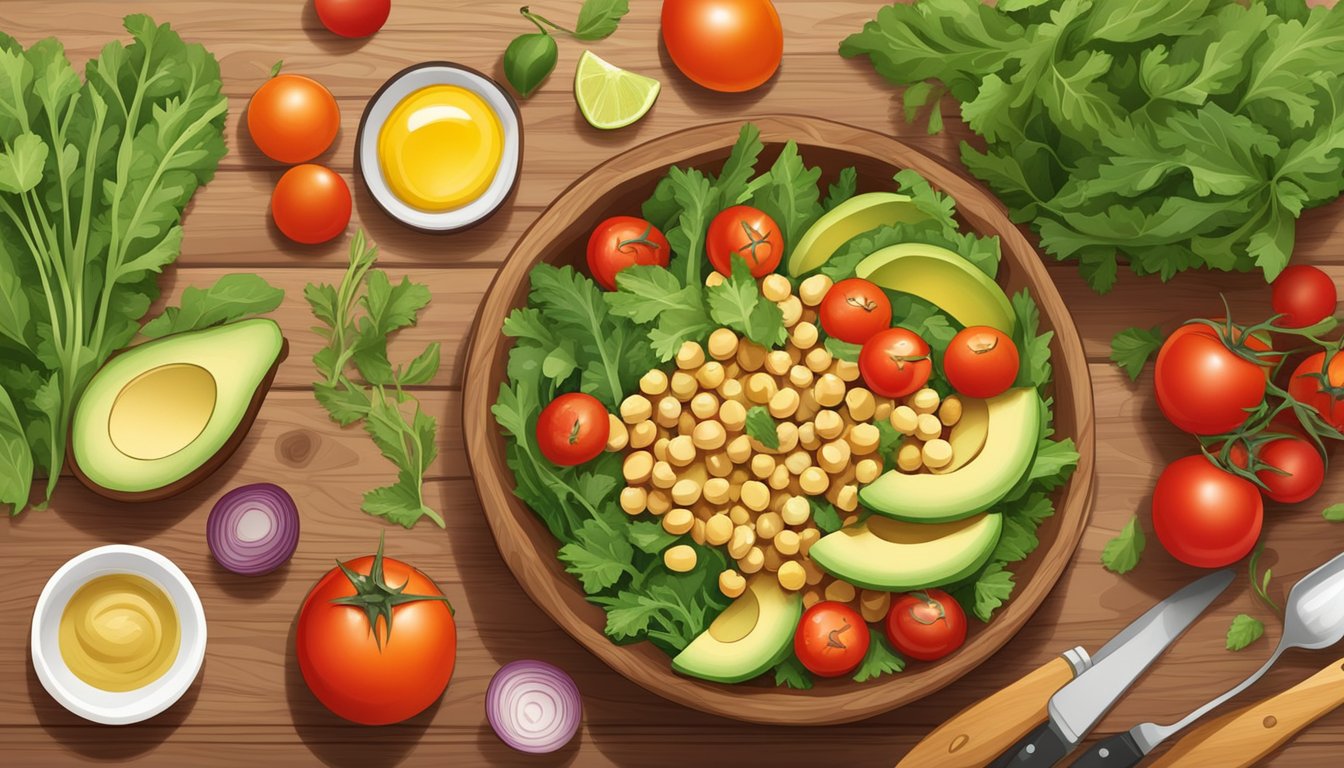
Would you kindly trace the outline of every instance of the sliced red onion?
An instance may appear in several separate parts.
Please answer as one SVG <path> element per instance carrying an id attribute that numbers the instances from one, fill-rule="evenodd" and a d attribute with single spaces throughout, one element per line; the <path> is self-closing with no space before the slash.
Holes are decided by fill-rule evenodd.
<path id="1" fill-rule="evenodd" d="M 291 557 L 297 546 L 299 534 L 299 517 L 294 500 L 284 489 L 268 482 L 237 487 L 225 494 L 214 506 L 207 520 L 207 542 L 214 557 L 226 570 L 242 575 L 262 575 L 277 569 Z"/>
<path id="2" fill-rule="evenodd" d="M 492 678 L 486 694 L 486 712 L 493 730 L 506 745 L 523 752 L 540 754 L 556 751 L 569 742 L 577 732 L 582 718 L 582 704 L 577 685 L 564 671 L 548 663 L 534 660 L 520 660 L 505 665 Z"/>

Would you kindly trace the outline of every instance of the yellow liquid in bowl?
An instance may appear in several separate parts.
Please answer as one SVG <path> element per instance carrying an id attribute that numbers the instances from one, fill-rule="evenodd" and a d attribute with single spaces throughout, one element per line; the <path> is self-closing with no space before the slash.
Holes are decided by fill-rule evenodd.
<path id="1" fill-rule="evenodd" d="M 457 209 L 480 198 L 492 183 L 500 167 L 504 151 L 504 131 L 499 117 L 486 101 L 470 90 L 454 85 L 432 85 L 409 94 L 394 107 L 379 131 L 377 153 L 383 176 L 393 193 L 406 204 L 427 212 L 438 213 Z"/>
<path id="2" fill-rule="evenodd" d="M 63 661 L 73 674 L 88 685 L 111 692 L 123 692 L 141 689 L 163 676 L 177 658 L 181 641 L 179 621 L 171 599 L 156 585 L 144 578 L 133 574 L 111 574 L 92 579 L 77 590 L 63 611 L 58 630 L 58 645 Z"/>

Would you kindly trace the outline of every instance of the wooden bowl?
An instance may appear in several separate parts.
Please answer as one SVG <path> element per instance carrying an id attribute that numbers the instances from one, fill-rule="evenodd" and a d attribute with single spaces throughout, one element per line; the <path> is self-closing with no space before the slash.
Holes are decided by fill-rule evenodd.
<path id="1" fill-rule="evenodd" d="M 504 559 L 532 600 L 567 632 L 617 672 L 662 697 L 702 711 L 745 721 L 788 725 L 841 723 L 861 719 L 908 704 L 939 690 L 974 669 L 1007 642 L 1042 603 L 1069 561 L 1087 521 L 1094 461 L 1093 406 L 1088 371 L 1080 340 L 1069 314 L 1035 251 L 991 194 L 938 161 L 892 138 L 842 124 L 803 116 L 776 116 L 754 119 L 767 146 L 758 167 L 769 167 L 785 140 L 795 139 L 807 163 L 823 168 L 823 184 L 851 164 L 859 170 L 860 191 L 893 188 L 892 177 L 900 168 L 913 168 L 956 201 L 964 225 L 977 232 L 1001 237 L 1003 256 L 998 281 L 1012 292 L 1028 286 L 1042 311 L 1042 329 L 1052 330 L 1056 434 L 1075 439 L 1081 460 L 1070 482 L 1056 493 L 1057 513 L 1039 528 L 1040 547 L 1029 559 L 1012 567 L 1018 584 L 1012 599 L 986 626 L 975 621 L 965 645 L 952 656 L 933 664 L 911 663 L 905 672 L 860 684 L 847 679 L 819 680 L 810 691 L 774 687 L 772 679 L 728 686 L 684 677 L 672 672 L 669 657 L 649 643 L 616 646 L 603 633 L 605 613 L 586 599 L 577 579 L 566 573 L 555 556 L 558 545 L 534 513 L 512 494 L 514 479 L 504 460 L 504 440 L 489 411 L 503 379 L 510 343 L 499 331 L 508 312 L 526 302 L 529 270 L 537 263 L 582 264 L 590 230 L 609 215 L 636 214 L 670 164 L 718 170 L 737 138 L 741 122 L 712 124 L 664 136 L 616 157 L 591 171 L 560 195 L 522 237 L 487 294 L 470 348 L 463 405 L 468 454 L 485 514 Z"/>

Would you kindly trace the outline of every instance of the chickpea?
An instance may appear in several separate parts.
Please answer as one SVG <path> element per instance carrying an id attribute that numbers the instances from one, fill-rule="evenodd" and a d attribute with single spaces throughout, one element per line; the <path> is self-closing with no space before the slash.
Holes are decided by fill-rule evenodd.
<path id="1" fill-rule="evenodd" d="M 629 433 L 624 422 L 612 414 L 608 414 L 609 420 L 609 435 L 606 443 L 605 450 L 609 452 L 618 452 L 624 449 L 629 443 Z"/>
<path id="2" fill-rule="evenodd" d="M 876 397 L 875 409 L 872 419 L 874 422 L 885 421 L 889 419 L 894 409 L 894 404 L 890 399 L 883 397 Z"/>
<path id="3" fill-rule="evenodd" d="M 790 296 L 776 304 L 783 314 L 783 323 L 786 328 L 791 328 L 797 324 L 801 319 L 803 308 L 802 304 L 799 298 L 795 296 Z"/>
<path id="4" fill-rule="evenodd" d="M 772 545 L 765 545 L 762 549 L 765 570 L 769 572 L 777 572 L 785 560 L 781 553 Z"/>
<path id="5" fill-rule="evenodd" d="M 736 360 L 743 372 L 753 372 L 760 369 L 766 359 L 767 351 L 764 347 L 746 339 L 742 339 L 739 343 L 736 355 Z"/>
<path id="6" fill-rule="evenodd" d="M 705 283 L 706 287 L 716 287 L 723 284 L 727 277 L 716 271 L 712 271 L 705 277 Z"/>
<path id="7" fill-rule="evenodd" d="M 688 572 L 694 569 L 697 559 L 696 551 L 692 546 L 683 544 L 671 547 L 664 552 L 664 563 L 667 568 L 675 572 Z"/>
<path id="8" fill-rule="evenodd" d="M 842 523 L 842 527 L 849 527 L 854 525 L 858 523 L 859 519 L 857 515 L 853 514 L 843 518 Z"/>
<path id="9" fill-rule="evenodd" d="M 650 491 L 647 496 L 647 507 L 649 512 L 656 516 L 660 516 L 669 511 L 672 507 L 672 502 L 670 496 L 667 491 L 659 489 Z"/>
<path id="10" fill-rule="evenodd" d="M 876 403 L 872 393 L 865 388 L 857 387 L 846 392 L 844 400 L 849 416 L 854 422 L 867 422 L 874 418 Z"/>
<path id="11" fill-rule="evenodd" d="M 739 379 L 742 373 L 741 369 L 737 362 L 733 361 L 729 361 L 725 363 L 725 380 Z"/>
<path id="12" fill-rule="evenodd" d="M 654 458 L 648 451 L 635 451 L 626 456 L 623 463 L 623 477 L 629 485 L 641 485 L 648 482 L 654 466 Z"/>
<path id="13" fill-rule="evenodd" d="M 817 274 L 800 282 L 798 294 L 803 304 L 809 307 L 815 307 L 821 304 L 833 284 L 832 279 L 825 275 Z"/>
<path id="14" fill-rule="evenodd" d="M 781 509 L 781 519 L 786 525 L 796 526 L 805 525 L 811 516 L 811 509 L 806 497 L 795 495 L 789 497 Z"/>
<path id="15" fill-rule="evenodd" d="M 814 419 L 816 414 L 821 410 L 813 395 L 813 388 L 810 386 L 802 390 L 800 397 L 800 404 L 793 418 L 798 423 L 808 422 Z"/>
<path id="16" fill-rule="evenodd" d="M 800 321 L 816 324 L 819 322 L 817 309 L 805 307 L 802 314 Z"/>
<path id="17" fill-rule="evenodd" d="M 937 438 L 941 435 L 942 429 L 942 423 L 931 413 L 919 414 L 915 435 L 918 439 L 926 441 Z"/>
<path id="18" fill-rule="evenodd" d="M 789 487 L 791 479 L 791 475 L 784 464 L 778 464 L 767 482 L 770 488 L 779 491 L 785 490 Z"/>
<path id="19" fill-rule="evenodd" d="M 750 464 L 751 471 L 757 478 L 762 479 L 768 478 L 774 471 L 776 464 L 774 457 L 768 454 L 757 454 L 752 457 Z"/>
<path id="20" fill-rule="evenodd" d="M 759 572 L 764 565 L 764 553 L 760 548 L 752 546 L 748 551 L 745 556 L 737 561 L 738 566 L 744 573 L 751 574 Z"/>
<path id="21" fill-rule="evenodd" d="M 832 474 L 840 472 L 846 467 L 851 455 L 851 451 L 849 443 L 843 440 L 837 440 L 824 444 L 818 453 L 818 465 L 824 470 Z"/>
<path id="22" fill-rule="evenodd" d="M 845 384 L 839 377 L 829 373 L 825 373 L 816 379 L 813 389 L 813 395 L 817 403 L 824 408 L 833 408 L 843 402 L 845 394 Z"/>
<path id="23" fill-rule="evenodd" d="M 788 372 L 788 380 L 790 385 L 798 389 L 807 389 L 812 386 L 814 379 L 814 374 L 807 367 L 800 365 L 793 365 Z"/>
<path id="24" fill-rule="evenodd" d="M 799 480 L 800 486 L 804 492 L 810 495 L 815 496 L 823 494 L 829 486 L 829 477 L 823 470 L 817 467 L 809 467 L 799 475 Z"/>
<path id="25" fill-rule="evenodd" d="M 798 438 L 798 434 L 797 425 L 789 421 L 783 421 L 777 424 L 776 429 L 777 439 L 779 443 L 778 452 L 784 454 L 793 450 L 797 446 Z"/>
<path id="26" fill-rule="evenodd" d="M 705 533 L 707 543 L 716 546 L 721 546 L 727 543 L 731 538 L 734 526 L 728 515 L 720 513 L 712 516 L 706 523 Z"/>
<path id="27" fill-rule="evenodd" d="M 933 414 L 938 408 L 940 400 L 938 393 L 934 390 L 926 387 L 917 391 L 909 398 L 908 403 L 914 409 L 917 414 Z"/>
<path id="28" fill-rule="evenodd" d="M 872 623 L 880 622 L 886 615 L 889 608 L 891 595 L 887 592 L 882 592 L 864 589 L 860 595 L 860 612 L 865 621 Z"/>
<path id="29" fill-rule="evenodd" d="M 850 429 L 847 439 L 854 455 L 862 456 L 872 454 L 879 446 L 881 434 L 877 427 L 870 423 L 857 424 Z"/>
<path id="30" fill-rule="evenodd" d="M 726 432 L 724 428 L 719 422 L 710 420 L 702 422 L 695 426 L 692 435 L 694 446 L 700 450 L 711 451 L 723 447 L 726 441 Z"/>
<path id="31" fill-rule="evenodd" d="M 807 352 L 804 360 L 805 366 L 816 374 L 822 374 L 828 371 L 833 359 L 829 351 L 822 347 L 815 347 Z"/>
<path id="32" fill-rule="evenodd" d="M 827 409 L 818 412 L 813 421 L 816 434 L 819 439 L 826 440 L 832 440 L 837 438 L 843 433 L 845 426 L 839 414 L 833 410 Z"/>
<path id="33" fill-rule="evenodd" d="M 792 294 L 792 287 L 788 279 L 783 275 L 776 273 L 772 273 L 765 276 L 761 283 L 761 291 L 765 299 L 772 302 L 779 302 L 784 300 Z"/>
<path id="34" fill-rule="evenodd" d="M 837 580 L 827 585 L 824 595 L 826 600 L 834 601 L 844 603 L 852 602 L 856 596 L 856 591 L 853 585 L 841 580 Z"/>
<path id="35" fill-rule="evenodd" d="M 710 390 L 717 388 L 725 379 L 725 373 L 723 365 L 716 361 L 709 361 L 700 366 L 696 373 L 696 381 L 703 389 Z"/>
<path id="36" fill-rule="evenodd" d="M 653 454 L 656 461 L 668 461 L 668 455 L 667 451 L 670 443 L 670 438 L 664 437 L 659 437 L 655 442 L 653 446 Z"/>
<path id="37" fill-rule="evenodd" d="M 857 481 L 861 484 L 866 485 L 875 481 L 880 474 L 881 466 L 876 460 L 870 459 L 865 459 L 858 462 L 855 468 L 855 476 Z"/>
<path id="38" fill-rule="evenodd" d="M 743 386 L 740 380 L 733 377 L 729 377 L 717 388 L 718 394 L 725 402 L 730 401 L 741 401 L 745 398 L 745 394 Z"/>
<path id="39" fill-rule="evenodd" d="M 744 428 L 747 410 L 744 405 L 734 400 L 727 400 L 719 406 L 718 415 L 719 421 L 727 432 L 739 432 Z"/>
<path id="40" fill-rule="evenodd" d="M 650 420 L 644 420 L 632 426 L 629 431 L 629 447 L 633 449 L 641 449 L 646 448 L 652 445 L 657 436 L 657 428 L 654 422 Z"/>
<path id="41" fill-rule="evenodd" d="M 922 453 L 919 443 L 907 441 L 902 443 L 897 452 L 897 465 L 900 470 L 907 472 L 915 472 L 923 465 Z"/>
<path id="42" fill-rule="evenodd" d="M 945 399 L 940 406 L 938 413 L 941 423 L 949 427 L 956 425 L 960 420 L 963 414 L 963 405 L 961 401 L 957 396 L 953 395 Z"/>
<path id="43" fill-rule="evenodd" d="M 746 582 L 744 577 L 736 571 L 731 569 L 722 571 L 718 580 L 718 585 L 722 594 L 730 598 L 736 598 L 742 595 L 746 587 Z"/>
<path id="44" fill-rule="evenodd" d="M 728 514 L 731 522 L 736 526 L 741 525 L 745 525 L 750 522 L 751 518 L 749 511 L 738 503 L 730 508 Z"/>
<path id="45" fill-rule="evenodd" d="M 709 454 L 706 458 L 706 467 L 710 476 L 717 478 L 726 478 L 731 473 L 733 464 L 725 451 L 719 451 Z"/>
<path id="46" fill-rule="evenodd" d="M 816 586 L 822 582 L 826 575 L 810 558 L 801 562 L 805 572 L 805 580 L 808 586 Z"/>
<path id="47" fill-rule="evenodd" d="M 803 530 L 799 535 L 800 540 L 799 549 L 800 553 L 806 557 L 808 554 L 812 545 L 820 539 L 821 535 L 818 529 L 809 527 Z"/>
<path id="48" fill-rule="evenodd" d="M 747 380 L 745 390 L 747 399 L 754 404 L 763 405 L 768 403 L 778 390 L 775 380 L 769 374 L 757 372 L 751 375 Z"/>
<path id="49" fill-rule="evenodd" d="M 799 591 L 806 585 L 806 574 L 802 565 L 795 561 L 787 561 L 780 566 L 777 573 L 777 579 L 783 588 L 790 591 Z"/>
<path id="50" fill-rule="evenodd" d="M 698 419 L 703 420 L 711 418 L 717 414 L 719 407 L 719 402 L 717 397 L 711 392 L 701 392 L 693 397 L 690 403 L 690 412 Z"/>
<path id="51" fill-rule="evenodd" d="M 675 397 L 670 395 L 659 399 L 655 420 L 658 425 L 665 428 L 671 428 L 677 425 L 682 411 L 681 402 Z"/>
<path id="52" fill-rule="evenodd" d="M 672 394 L 679 402 L 687 402 L 697 393 L 697 383 L 694 376 L 684 371 L 677 371 L 672 375 L 669 386 Z"/>
<path id="53" fill-rule="evenodd" d="M 705 522 L 700 519 L 695 519 L 690 530 L 690 536 L 697 545 L 704 545 L 706 541 L 705 526 Z"/>
<path id="54" fill-rule="evenodd" d="M 918 426 L 918 414 L 910 407 L 906 405 L 901 405 L 894 408 L 889 418 L 890 423 L 892 427 L 902 434 L 907 436 L 914 435 Z"/>
<path id="55" fill-rule="evenodd" d="M 814 588 L 810 588 L 803 592 L 802 605 L 805 610 L 822 601 L 824 597 L 820 591 Z"/>
<path id="56" fill-rule="evenodd" d="M 758 512 L 764 510 L 769 506 L 770 498 L 770 492 L 766 485 L 758 481 L 752 480 L 742 484 L 741 489 L 741 501 L 748 509 Z"/>
<path id="57" fill-rule="evenodd" d="M 656 488 L 663 489 L 671 489 L 676 483 L 678 479 L 674 470 L 669 462 L 660 460 L 655 462 L 651 474 L 651 482 Z"/>
<path id="58" fill-rule="evenodd" d="M 676 427 L 678 435 L 691 436 L 698 423 L 693 414 L 687 410 L 683 412 L 678 418 L 678 422 Z"/>
<path id="59" fill-rule="evenodd" d="M 860 377 L 860 371 L 857 362 L 837 359 L 832 368 L 832 372 L 841 379 L 846 382 L 852 382 L 857 381 Z"/>
<path id="60" fill-rule="evenodd" d="M 801 351 L 811 349 L 819 340 L 819 334 L 817 326 L 810 322 L 800 322 L 792 328 L 791 339 L 793 345 Z"/>
<path id="61" fill-rule="evenodd" d="M 811 451 L 813 451 L 820 447 L 820 438 L 817 436 L 815 422 L 809 421 L 798 427 L 799 443 L 802 448 Z"/>
<path id="62" fill-rule="evenodd" d="M 678 468 L 689 466 L 695 459 L 697 454 L 693 439 L 685 435 L 680 435 L 668 441 L 666 462 Z"/>
<path id="63" fill-rule="evenodd" d="M 924 465 L 932 469 L 940 469 L 949 465 L 953 457 L 953 451 L 949 442 L 940 438 L 931 440 L 925 443 L 922 450 L 922 458 Z"/>
<path id="64" fill-rule="evenodd" d="M 648 398 L 641 395 L 629 395 L 620 405 L 621 418 L 628 424 L 635 424 L 650 418 L 652 414 L 652 405 Z"/>
<path id="65" fill-rule="evenodd" d="M 672 498 L 673 502 L 679 505 L 688 507 L 692 505 L 700 499 L 702 491 L 701 484 L 691 479 L 682 479 L 677 481 L 671 490 Z"/>
<path id="66" fill-rule="evenodd" d="M 726 479 L 716 477 L 707 480 L 703 486 L 702 498 L 711 504 L 718 505 L 724 505 L 730 502 L 730 484 Z"/>
<path id="67" fill-rule="evenodd" d="M 777 512 L 766 512 L 758 517 L 756 521 L 756 532 L 759 538 L 772 539 L 784 529 L 784 523 L 782 518 Z"/>
<path id="68" fill-rule="evenodd" d="M 727 444 L 726 451 L 729 458 L 735 464 L 741 464 L 746 462 L 752 455 L 751 439 L 747 436 L 743 434 L 736 437 Z"/>
<path id="69" fill-rule="evenodd" d="M 795 345 L 790 344 L 784 349 L 789 356 L 792 365 L 802 364 L 804 352 Z"/>
<path id="70" fill-rule="evenodd" d="M 719 361 L 724 361 L 734 357 L 738 350 L 738 335 L 729 328 L 719 328 L 712 332 L 708 340 L 708 350 L 711 357 Z"/>
<path id="71" fill-rule="evenodd" d="M 751 478 L 748 468 L 743 466 L 735 466 L 734 470 L 728 477 L 730 485 L 733 489 L 735 502 L 740 499 L 740 487 Z"/>
<path id="72" fill-rule="evenodd" d="M 787 419 L 795 414 L 800 404 L 800 399 L 797 390 L 786 388 L 778 391 L 769 401 L 768 408 L 771 415 L 777 419 Z"/>
<path id="73" fill-rule="evenodd" d="M 678 368 L 685 371 L 698 368 L 705 363 L 704 349 L 696 342 L 686 340 L 678 350 L 675 357 L 676 364 Z"/>
<path id="74" fill-rule="evenodd" d="M 785 376 L 793 363 L 787 351 L 783 350 L 773 350 L 768 353 L 766 359 L 764 366 L 764 371 L 774 376 Z"/>
<path id="75" fill-rule="evenodd" d="M 620 492 L 619 502 L 623 511 L 630 515 L 638 515 L 647 509 L 647 502 L 648 496 L 645 489 L 637 487 L 626 487 Z"/>
<path id="76" fill-rule="evenodd" d="M 851 483 L 842 486 L 839 491 L 835 502 L 836 506 L 840 511 L 847 512 L 852 512 L 857 509 L 858 503 L 857 486 Z"/>
<path id="77" fill-rule="evenodd" d="M 800 539 L 799 534 L 795 531 L 786 529 L 778 533 L 774 539 L 774 545 L 781 555 L 788 556 L 792 556 L 797 554 L 800 546 Z"/>
<path id="78" fill-rule="evenodd" d="M 683 508 L 674 508 L 662 517 L 662 525 L 665 531 L 674 535 L 682 535 L 688 533 L 693 526 L 694 518 L 690 510 Z"/>
<path id="79" fill-rule="evenodd" d="M 807 450 L 796 450 L 788 455 L 785 459 L 784 464 L 787 470 L 794 475 L 799 475 L 806 469 L 812 465 L 812 458 Z"/>

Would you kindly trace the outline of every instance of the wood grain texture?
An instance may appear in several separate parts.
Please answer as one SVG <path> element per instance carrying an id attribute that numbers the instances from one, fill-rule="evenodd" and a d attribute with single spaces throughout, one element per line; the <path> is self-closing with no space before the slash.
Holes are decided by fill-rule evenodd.
<path id="1" fill-rule="evenodd" d="M 445 371 L 419 395 L 443 426 L 428 492 L 449 527 L 387 528 L 388 552 L 412 561 L 438 580 L 459 610 L 459 669 L 440 705 L 403 726 L 367 730 L 338 721 L 312 700 L 296 676 L 289 633 L 306 589 L 339 558 L 369 553 L 382 526 L 356 511 L 362 492 L 391 480 L 392 470 L 359 429 L 340 430 L 307 392 L 315 343 L 300 291 L 307 280 L 337 281 L 345 258 L 345 242 L 309 248 L 286 243 L 268 222 L 268 198 L 280 170 L 252 149 L 241 121 L 248 96 L 277 58 L 291 71 L 317 76 L 334 90 L 342 107 L 344 130 L 324 160 L 345 171 L 352 167 L 353 131 L 366 98 L 391 74 L 421 58 L 450 58 L 496 75 L 506 40 L 527 30 L 514 2 L 395 0 L 388 26 L 370 41 L 342 41 L 323 32 L 307 0 L 0 0 L 0 28 L 26 42 L 57 34 L 78 66 L 120 31 L 123 13 L 147 12 L 214 50 L 221 59 L 230 107 L 224 168 L 189 208 L 182 258 L 162 279 L 166 297 L 234 270 L 257 271 L 289 292 L 277 317 L 293 346 L 253 429 L 231 461 L 202 485 L 168 502 L 130 507 L 102 500 L 67 478 L 49 509 L 0 522 L 0 608 L 10 620 L 0 623 L 0 763 L 26 767 L 125 764 L 165 767 L 471 765 L 528 766 L 844 765 L 888 768 L 938 724 L 1077 644 L 1094 651 L 1127 622 L 1196 574 L 1168 556 L 1152 538 L 1140 567 L 1123 577 L 1105 572 L 1098 560 L 1105 543 L 1137 512 L 1146 528 L 1148 495 L 1162 466 L 1198 447 L 1162 420 L 1151 397 L 1151 372 L 1132 383 L 1105 361 L 1111 334 L 1130 325 L 1170 324 L 1219 306 L 1220 291 L 1249 314 L 1268 306 L 1259 275 L 1183 274 L 1167 285 L 1125 274 L 1106 297 L 1089 292 L 1071 265 L 1046 265 L 1071 311 L 1090 362 L 1096 413 L 1097 465 L 1093 512 L 1069 567 L 1033 619 L 978 670 L 916 705 L 847 725 L 784 728 L 732 722 L 666 702 L 616 674 L 541 614 L 500 559 L 470 480 L 459 397 L 468 332 L 498 267 L 543 208 L 579 176 L 619 152 L 671 132 L 709 122 L 772 113 L 821 114 L 894 137 L 953 164 L 966 130 L 950 100 L 941 105 L 950 130 L 937 138 L 902 120 L 899 96 L 864 64 L 835 56 L 835 44 L 873 15 L 881 0 L 775 0 L 788 34 L 782 75 L 756 92 L 730 97 L 698 90 L 675 71 L 657 47 L 658 2 L 637 0 L 617 35 L 589 46 L 604 58 L 663 80 L 661 101 L 640 124 L 610 134 L 589 130 L 573 105 L 567 80 L 584 45 L 562 40 L 558 71 L 523 108 L 528 160 L 516 201 L 481 228 L 447 238 L 415 234 L 384 218 L 346 172 L 355 194 L 355 224 L 368 228 L 392 274 L 430 283 L 435 303 L 392 349 L 412 353 L 431 340 L 444 344 Z M 143 544 L 172 557 L 196 583 L 210 621 L 211 641 L 202 678 L 181 703 L 147 723 L 120 729 L 92 726 L 64 713 L 39 687 L 27 658 L 28 619 L 44 581 L 62 562 L 86 548 L 112 542 Z M 1257 668 L 1278 636 L 1278 625 L 1241 580 L 1098 725 L 1098 737 L 1147 719 L 1173 721 Z M 584 695 L 585 725 L 571 746 L 550 757 L 524 756 L 503 747 L 490 731 L 482 709 L 486 683 L 498 665 L 519 658 L 542 658 L 570 671 Z M 298 500 L 304 533 L 294 561 L 260 581 L 230 575 L 213 565 L 204 543 L 205 516 L 216 499 L 236 483 L 282 482 Z M 1315 503 L 1267 509 L 1265 565 L 1274 568 L 1273 596 L 1342 548 L 1342 529 L 1321 520 L 1319 507 L 1344 498 L 1344 477 L 1333 472 Z M 1295 261 L 1320 265 L 1344 281 L 1344 202 L 1306 212 L 1299 225 Z M 1324 716 L 1261 764 L 1299 768 L 1335 766 L 1344 750 L 1344 711 Z M 1229 709 L 1293 686 L 1320 669 L 1326 656 L 1295 650 Z M 1228 622 L 1242 611 L 1267 621 L 1267 637 L 1238 654 L 1222 648 Z M 552 18 L 573 18 L 577 2 L 548 0 L 532 6 Z"/>

